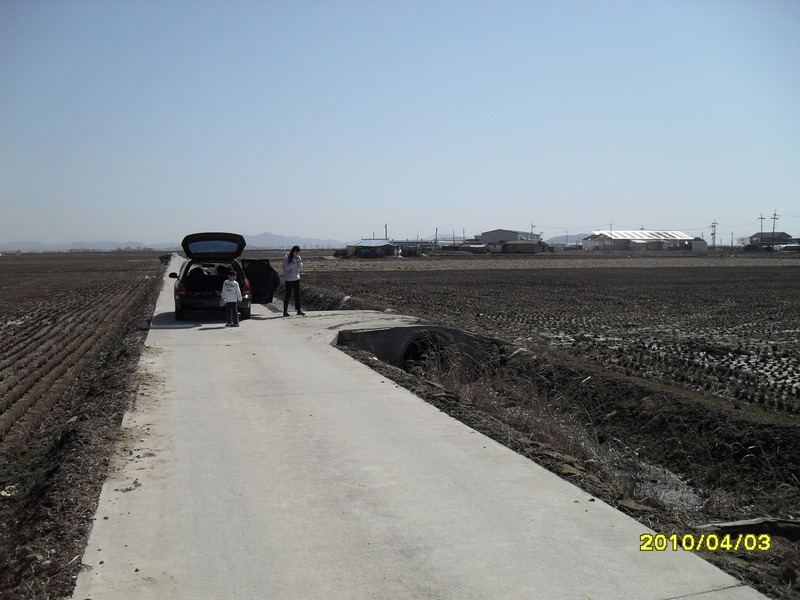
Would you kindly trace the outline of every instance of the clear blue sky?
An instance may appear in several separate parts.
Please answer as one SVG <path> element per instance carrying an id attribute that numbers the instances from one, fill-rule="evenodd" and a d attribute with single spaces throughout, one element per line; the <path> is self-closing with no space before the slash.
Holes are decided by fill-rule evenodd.
<path id="1" fill-rule="evenodd" d="M 178 241 L 189 231 L 218 230 L 353 240 L 387 231 L 395 239 L 442 233 L 470 234 L 497 228 L 543 231 L 544 237 L 602 229 L 676 229 L 710 238 L 710 225 L 715 219 L 720 243 L 760 230 L 759 216 L 780 215 L 776 228 L 800 237 L 800 3 L 796 0 L 647 0 L 204 1 L 200 0 L 74 1 L 0 0 L 0 242 L 32 240 L 60 242 L 109 240 L 151 243 Z"/>

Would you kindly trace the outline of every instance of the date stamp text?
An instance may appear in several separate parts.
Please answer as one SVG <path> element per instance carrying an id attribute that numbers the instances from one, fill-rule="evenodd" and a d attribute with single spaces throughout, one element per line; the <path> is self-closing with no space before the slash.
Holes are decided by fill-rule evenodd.
<path id="1" fill-rule="evenodd" d="M 692 534 L 654 534 L 646 533 L 640 535 L 640 551 L 676 551 L 680 549 L 688 551 L 767 551 L 771 549 L 771 536 L 767 534 L 718 534 L 714 533 Z"/>

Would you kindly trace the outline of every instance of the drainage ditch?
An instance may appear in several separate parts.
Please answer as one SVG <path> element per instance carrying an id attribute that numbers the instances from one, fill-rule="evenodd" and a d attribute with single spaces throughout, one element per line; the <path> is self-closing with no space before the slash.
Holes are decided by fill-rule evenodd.
<path id="1" fill-rule="evenodd" d="M 491 360 L 503 355 L 511 346 L 504 341 L 452 328 L 428 325 L 373 329 L 343 330 L 338 333 L 336 345 L 353 348 L 370 352 L 379 360 L 407 371 L 432 359 L 445 363 L 451 360 L 456 360 L 467 367 L 487 364 Z"/>

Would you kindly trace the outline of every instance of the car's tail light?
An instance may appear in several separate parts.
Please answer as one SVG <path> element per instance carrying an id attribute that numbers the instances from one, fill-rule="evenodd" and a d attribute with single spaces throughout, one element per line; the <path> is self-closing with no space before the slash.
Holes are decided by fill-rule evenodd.
<path id="1" fill-rule="evenodd" d="M 177 288 L 179 293 L 186 293 L 186 287 L 184 283 L 183 282 L 179 282 Z"/>
<path id="2" fill-rule="evenodd" d="M 241 290 L 243 292 L 249 292 L 250 290 L 250 286 L 249 279 L 245 278 L 242 285 Z"/>

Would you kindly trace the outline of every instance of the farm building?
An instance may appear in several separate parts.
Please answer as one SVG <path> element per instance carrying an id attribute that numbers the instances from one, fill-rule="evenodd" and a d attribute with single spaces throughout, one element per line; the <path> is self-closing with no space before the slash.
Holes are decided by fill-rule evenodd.
<path id="1" fill-rule="evenodd" d="M 446 252 L 467 252 L 473 254 L 485 254 L 489 251 L 486 245 L 483 244 L 467 243 L 461 244 L 450 244 L 441 246 L 439 250 Z"/>
<path id="2" fill-rule="evenodd" d="M 501 229 L 497 229 L 481 233 L 479 237 L 481 244 L 493 244 L 505 242 L 511 242 L 523 240 L 530 241 L 540 240 L 541 238 L 540 234 L 528 232 L 516 231 Z"/>
<path id="3" fill-rule="evenodd" d="M 399 255 L 399 246 L 387 240 L 371 239 L 365 239 L 347 247 L 347 257 L 375 258 L 390 257 Z"/>
<path id="4" fill-rule="evenodd" d="M 589 236 L 583 239 L 583 248 L 588 251 L 599 250 L 648 251 L 677 250 L 706 250 L 707 245 L 697 243 L 703 241 L 678 231 L 619 230 L 621 231 L 595 231 Z"/>
<path id="5" fill-rule="evenodd" d="M 418 239 L 414 240 L 401 240 L 393 239 L 390 243 L 398 247 L 396 254 L 406 257 L 417 256 L 435 251 L 436 249 L 436 243 L 432 240 L 422 240 Z"/>
<path id="6" fill-rule="evenodd" d="M 793 242 L 792 236 L 784 232 L 761 232 L 751 235 L 749 238 L 749 243 L 758 246 L 771 246 L 789 244 Z"/>
<path id="7" fill-rule="evenodd" d="M 486 244 L 485 249 L 492 253 L 515 254 L 536 254 L 548 251 L 552 251 L 552 247 L 548 244 L 540 240 L 533 241 L 523 240 L 515 241 L 498 243 Z"/>
<path id="8" fill-rule="evenodd" d="M 695 237 L 694 239 L 689 242 L 691 251 L 708 251 L 708 242 L 700 238 Z"/>

